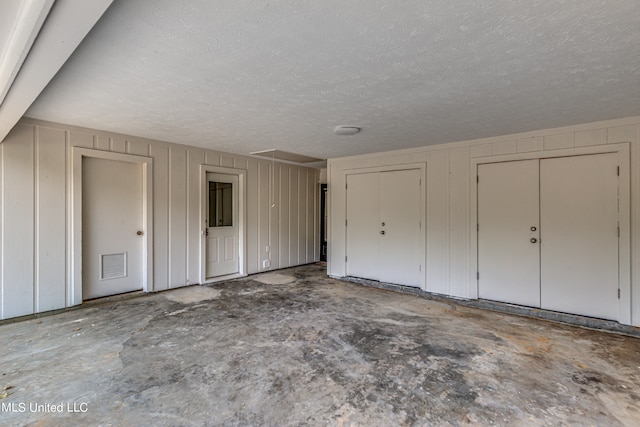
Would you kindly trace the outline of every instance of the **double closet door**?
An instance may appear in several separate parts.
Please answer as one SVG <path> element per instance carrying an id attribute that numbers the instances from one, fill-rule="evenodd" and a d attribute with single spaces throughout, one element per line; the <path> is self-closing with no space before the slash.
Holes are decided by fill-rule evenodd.
<path id="1" fill-rule="evenodd" d="M 619 314 L 618 193 L 618 154 L 601 154 L 484 164 L 478 165 L 478 263 L 479 269 L 478 290 L 480 298 L 569 313 L 616 320 Z"/>
<path id="2" fill-rule="evenodd" d="M 347 254 L 346 265 L 347 275 L 391 283 L 417 287 L 421 286 L 423 274 L 421 256 L 422 252 L 421 191 L 421 169 L 408 169 L 347 175 L 347 240 L 346 244 Z"/>

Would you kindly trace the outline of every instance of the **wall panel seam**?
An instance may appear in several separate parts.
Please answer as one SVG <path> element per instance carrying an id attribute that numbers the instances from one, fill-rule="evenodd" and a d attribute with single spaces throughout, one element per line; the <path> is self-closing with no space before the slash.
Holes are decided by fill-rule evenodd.
<path id="1" fill-rule="evenodd" d="M 70 223 L 71 219 L 70 210 L 70 202 L 71 204 L 69 184 L 70 186 L 69 171 L 70 165 L 69 158 L 71 150 L 70 149 L 70 132 L 65 130 L 65 156 L 64 154 L 65 162 L 64 169 L 65 177 L 64 175 L 65 183 L 64 189 L 65 195 L 65 228 L 64 232 L 65 238 L 65 253 L 68 257 L 65 263 L 65 296 L 64 294 L 65 307 L 68 307 L 69 289 L 69 280 L 71 272 L 71 266 L 70 262 L 72 258 L 72 254 L 70 252 Z"/>
<path id="2" fill-rule="evenodd" d="M 291 266 L 292 256 L 291 257 L 292 238 L 291 234 L 292 229 L 291 225 L 292 211 L 292 204 L 291 200 L 292 192 L 292 168 L 288 167 L 288 178 L 289 182 L 288 189 L 288 213 L 289 211 L 288 220 L 288 242 L 289 240 L 288 247 L 288 266 Z"/>
<path id="3" fill-rule="evenodd" d="M 34 169 L 33 172 L 33 184 L 34 188 L 33 203 L 33 223 L 34 229 L 32 254 L 33 258 L 33 266 L 34 288 L 32 306 L 32 312 L 38 311 L 39 307 L 40 281 L 40 262 L 39 258 L 40 234 L 40 223 L 39 219 L 40 215 L 39 207 L 40 189 L 40 184 L 39 182 L 40 174 L 39 145 L 40 147 L 39 131 L 39 127 L 34 126 L 33 131 L 33 139 L 34 147 L 32 160 Z"/>
<path id="4" fill-rule="evenodd" d="M 256 187 L 257 189 L 257 238 L 257 263 L 256 270 L 259 271 L 261 270 L 261 247 L 263 243 L 261 237 L 262 228 L 261 219 L 262 214 L 261 203 L 261 173 L 262 165 L 260 161 L 257 161 Z"/>
<path id="5" fill-rule="evenodd" d="M 187 150 L 185 158 L 186 163 L 185 172 L 185 189 L 186 193 L 185 198 L 185 230 L 184 228 L 185 236 L 185 254 L 184 277 L 185 284 L 188 284 L 189 271 L 189 251 L 190 237 L 189 233 L 190 213 L 189 203 L 190 201 L 190 188 L 191 184 L 189 179 L 190 165 L 190 150 Z"/>
<path id="6" fill-rule="evenodd" d="M 172 179 L 172 152 L 171 148 L 168 148 L 168 157 L 167 165 L 168 169 L 167 176 L 167 268 L 167 289 L 171 289 L 171 284 L 172 258 L 171 254 L 172 240 L 171 226 L 172 222 L 172 185 L 171 187 Z"/>
<path id="7" fill-rule="evenodd" d="M 305 245 L 304 252 L 305 252 L 304 263 L 308 262 L 309 257 L 308 250 L 308 242 L 309 212 L 309 175 L 308 171 L 304 171 L 305 179 L 305 185 L 304 189 L 305 197 L 305 221 L 304 234 L 305 238 L 304 239 Z"/>
<path id="8" fill-rule="evenodd" d="M 280 268 L 282 265 L 282 168 L 280 165 L 278 169 L 278 174 L 279 178 L 278 180 L 279 184 L 278 189 L 278 254 L 279 252 L 278 261 L 278 267 Z"/>
<path id="9" fill-rule="evenodd" d="M 272 256 L 273 247 L 272 246 L 272 233 L 274 232 L 274 228 L 272 223 L 273 217 L 272 207 L 274 203 L 275 198 L 274 194 L 275 190 L 275 174 L 274 176 L 275 169 L 275 165 L 273 161 L 269 166 L 268 169 L 269 172 L 267 176 L 269 181 L 268 186 L 268 213 L 267 218 L 268 222 L 267 239 L 269 250 L 267 254 L 267 259 L 271 261 L 273 257 Z M 274 269 L 271 265 L 269 269 Z"/>
<path id="10" fill-rule="evenodd" d="M 296 187 L 297 195 L 297 228 L 296 237 L 297 241 L 296 248 L 297 248 L 296 259 L 297 259 L 296 264 L 300 264 L 300 232 L 301 214 L 300 210 L 301 192 L 301 171 L 298 169 L 296 169 L 297 179 L 297 189 Z"/>

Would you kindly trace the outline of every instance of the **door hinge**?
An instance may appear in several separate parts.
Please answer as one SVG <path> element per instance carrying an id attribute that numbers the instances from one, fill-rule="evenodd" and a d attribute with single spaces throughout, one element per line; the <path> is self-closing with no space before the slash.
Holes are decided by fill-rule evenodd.
<path id="1" fill-rule="evenodd" d="M 419 227 L 421 230 L 421 221 L 419 221 Z"/>
<path id="2" fill-rule="evenodd" d="M 348 183 L 345 183 L 345 189 L 348 189 Z"/>
<path id="3" fill-rule="evenodd" d="M 477 225 L 477 230 L 479 233 L 479 222 Z"/>
<path id="4" fill-rule="evenodd" d="M 620 176 L 620 166 L 617 166 L 617 176 Z"/>
<path id="5" fill-rule="evenodd" d="M 345 262 L 347 262 L 347 256 L 345 256 Z"/>
<path id="6" fill-rule="evenodd" d="M 621 293 L 619 287 L 617 291 L 618 295 L 618 299 L 620 299 Z"/>
<path id="7" fill-rule="evenodd" d="M 477 175 L 476 178 L 476 182 L 479 183 L 479 175 Z"/>
<path id="8" fill-rule="evenodd" d="M 620 235 L 620 227 L 618 224 L 617 229 L 617 236 L 619 239 Z"/>
<path id="9" fill-rule="evenodd" d="M 345 220 L 345 226 L 347 226 L 348 220 Z"/>
<path id="10" fill-rule="evenodd" d="M 477 280 L 479 280 L 479 272 L 477 272 Z"/>
<path id="11" fill-rule="evenodd" d="M 421 273 L 421 263 L 419 266 L 419 270 Z"/>

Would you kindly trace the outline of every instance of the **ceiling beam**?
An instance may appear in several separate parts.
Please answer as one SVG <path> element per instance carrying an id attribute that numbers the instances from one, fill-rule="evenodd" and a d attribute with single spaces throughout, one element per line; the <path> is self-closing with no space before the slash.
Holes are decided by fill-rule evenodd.
<path id="1" fill-rule="evenodd" d="M 3 100 L 0 96 L 0 142 L 2 141 L 68 59 L 114 0 L 60 0 L 54 1 L 34 0 L 26 3 L 28 9 L 16 14 L 18 21 L 14 26 L 20 32 L 7 39 L 8 43 L 13 40 L 14 46 L 8 44 L 3 48 L 0 66 L 4 66 L 5 53 L 9 47 L 12 60 L 7 58 L 8 79 L 4 80 L 4 74 L 0 74 L 0 88 L 5 95 Z M 2 67 L 0 72 L 4 72 Z"/>
<path id="2" fill-rule="evenodd" d="M 4 3 L 2 13 L 2 28 L 0 34 L 0 104 L 1 104 L 25 59 L 55 0 L 12 0 Z"/>

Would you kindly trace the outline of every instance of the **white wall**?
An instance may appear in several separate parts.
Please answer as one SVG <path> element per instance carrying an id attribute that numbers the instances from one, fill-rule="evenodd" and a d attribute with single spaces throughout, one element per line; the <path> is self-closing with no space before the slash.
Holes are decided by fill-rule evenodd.
<path id="1" fill-rule="evenodd" d="M 319 170 L 163 142 L 27 119 L 23 119 L 11 132 L 0 146 L 0 319 L 64 308 L 71 271 L 71 146 L 153 157 L 153 202 L 154 282 L 151 287 L 155 291 L 198 283 L 201 230 L 200 217 L 200 165 L 220 166 L 247 170 L 247 228 L 248 274 L 262 271 L 262 260 L 271 259 L 271 270 L 317 261 L 319 257 Z"/>
<path id="2" fill-rule="evenodd" d="M 640 117 L 626 118 L 553 129 L 404 150 L 328 160 L 329 204 L 329 243 L 328 274 L 338 277 L 345 277 L 345 182 L 347 171 L 360 168 L 380 167 L 423 162 L 427 164 L 427 205 L 425 221 L 427 225 L 426 264 L 426 291 L 464 298 L 475 298 L 477 286 L 474 256 L 475 227 L 470 224 L 473 217 L 475 174 L 472 170 L 473 159 L 487 158 L 534 152 L 547 153 L 562 149 L 575 149 L 624 142 L 630 143 L 631 195 L 631 286 L 632 324 L 640 327 Z"/>

